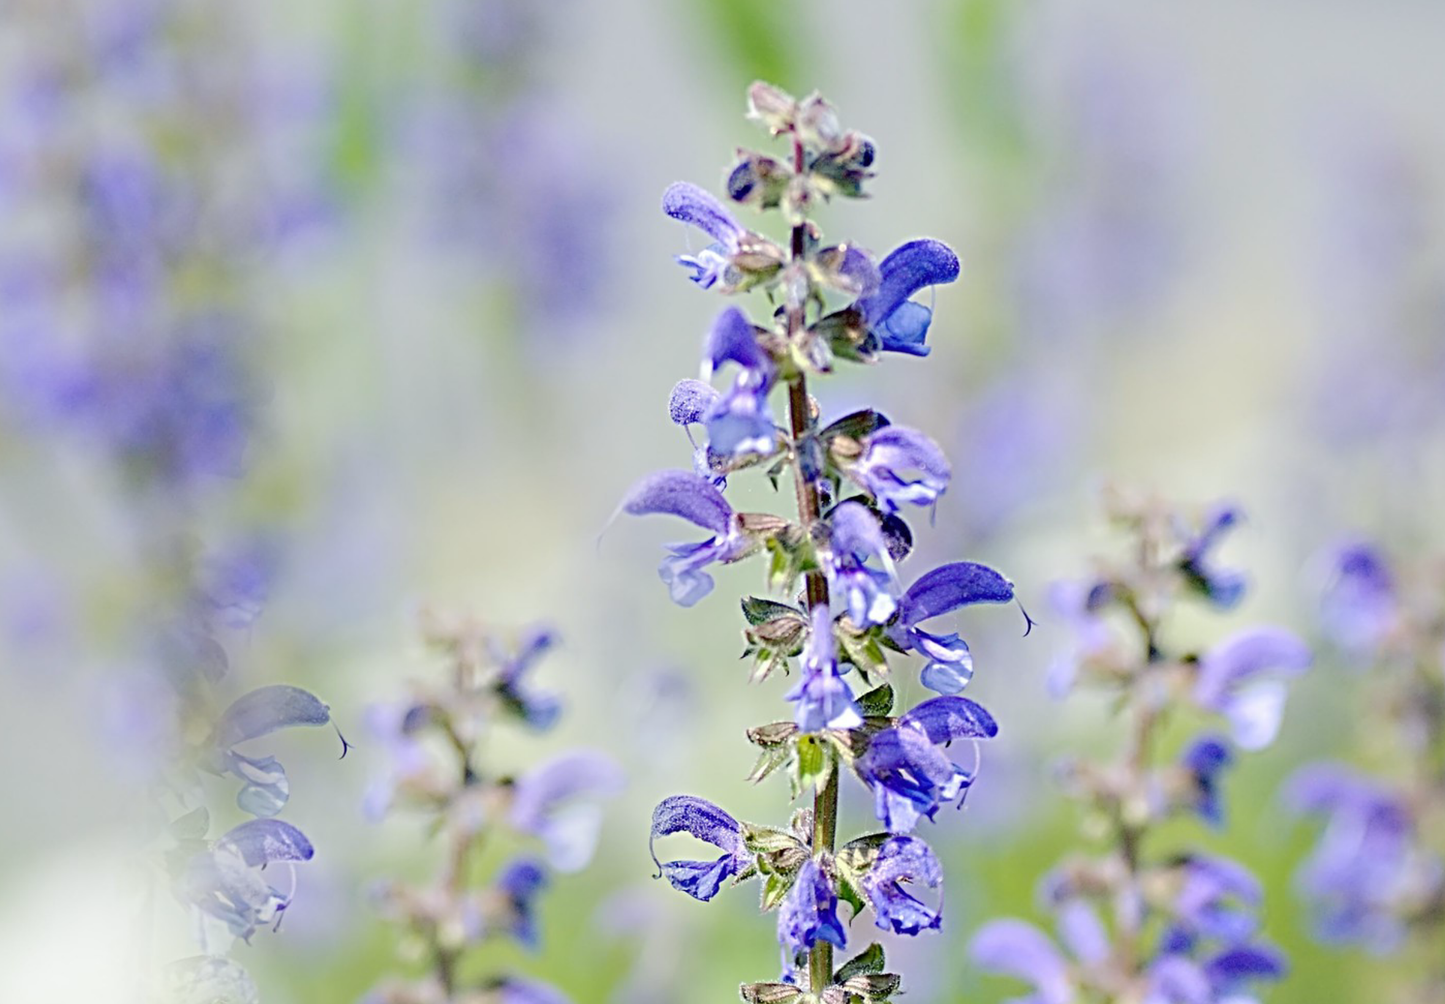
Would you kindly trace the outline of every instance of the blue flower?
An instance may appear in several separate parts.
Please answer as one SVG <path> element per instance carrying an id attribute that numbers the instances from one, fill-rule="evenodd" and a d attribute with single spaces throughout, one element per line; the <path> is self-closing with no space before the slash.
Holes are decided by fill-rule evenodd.
<path id="1" fill-rule="evenodd" d="M 1068 961 L 1049 937 L 1034 925 L 1016 919 L 1002 919 L 985 924 L 970 942 L 969 953 L 974 964 L 984 971 L 1016 977 L 1034 986 L 1035 994 L 1017 999 L 1012 1004 L 1071 1004 L 1075 997 Z"/>
<path id="2" fill-rule="evenodd" d="M 922 816 L 933 820 L 940 806 L 958 799 L 973 782 L 975 774 L 953 762 L 938 748 L 960 738 L 975 740 L 995 737 L 998 725 L 984 708 L 966 698 L 946 696 L 923 702 L 899 719 L 896 725 L 872 735 L 867 749 L 855 762 L 856 774 L 874 792 L 876 817 L 893 833 L 910 833 Z"/>
<path id="3" fill-rule="evenodd" d="M 513 782 L 509 822 L 518 831 L 538 837 L 546 844 L 553 867 L 564 872 L 576 871 L 586 865 L 594 851 L 601 820 L 601 810 L 596 801 L 616 794 L 623 786 L 623 772 L 610 758 L 591 751 L 572 751 L 557 755 L 528 771 Z"/>
<path id="4" fill-rule="evenodd" d="M 1433 885 L 1438 889 L 1444 863 L 1420 844 L 1415 820 L 1405 797 L 1382 783 L 1339 764 L 1319 763 L 1302 768 L 1288 781 L 1284 801 L 1296 812 L 1322 816 L 1326 822 L 1318 843 L 1298 873 L 1299 886 L 1313 904 L 1317 933 L 1324 941 L 1360 943 L 1379 953 L 1394 950 L 1406 936 L 1405 903 Z"/>
<path id="5" fill-rule="evenodd" d="M 810 733 L 828 729 L 853 729 L 862 724 L 862 717 L 848 685 L 839 673 L 832 619 L 827 606 L 820 605 L 812 610 L 812 629 L 803 655 L 799 681 L 785 696 L 786 700 L 796 702 L 795 721 L 800 731 Z"/>
<path id="6" fill-rule="evenodd" d="M 877 517 L 859 502 L 846 501 L 835 508 L 829 516 L 831 554 L 825 566 L 833 591 L 843 597 L 850 619 L 859 627 L 885 624 L 897 609 L 896 580 L 886 540 Z M 868 568 L 868 559 L 877 559 L 883 569 Z"/>
<path id="7" fill-rule="evenodd" d="M 1048 669 L 1047 688 L 1050 696 L 1057 700 L 1064 698 L 1073 687 L 1081 668 L 1088 663 L 1108 657 L 1119 648 L 1113 632 L 1099 610 L 1111 594 L 1108 585 L 1089 581 L 1059 581 L 1050 585 L 1049 604 L 1066 623 L 1071 635 L 1065 646 L 1055 656 Z"/>
<path id="8" fill-rule="evenodd" d="M 1220 736 L 1206 735 L 1195 740 L 1183 753 L 1180 763 L 1193 780 L 1195 798 L 1193 808 L 1205 822 L 1216 828 L 1223 826 L 1223 806 L 1219 789 L 1219 776 L 1234 763 L 1234 757 L 1226 742 Z"/>
<path id="9" fill-rule="evenodd" d="M 501 979 L 490 987 L 496 994 L 500 1004 L 572 1004 L 571 999 L 554 987 L 538 981 L 521 979 L 509 976 Z"/>
<path id="10" fill-rule="evenodd" d="M 1179 561 L 1179 568 L 1189 582 L 1218 607 L 1228 609 L 1236 605 L 1243 596 L 1247 583 L 1245 576 L 1239 571 L 1218 569 L 1213 566 L 1210 553 L 1217 545 L 1225 533 L 1242 519 L 1242 512 L 1232 505 L 1222 504 L 1214 508 L 1208 515 L 1200 532 L 1186 543 Z"/>
<path id="11" fill-rule="evenodd" d="M 847 471 L 850 478 L 873 497 L 885 512 L 895 513 L 905 504 L 932 506 L 947 489 L 951 476 L 951 466 L 937 443 L 917 430 L 897 425 L 888 425 L 869 434 L 862 441 L 863 452 Z"/>
<path id="12" fill-rule="evenodd" d="M 685 182 L 676 182 L 664 192 L 662 209 L 670 217 L 697 227 L 714 239 L 714 243 L 696 255 L 678 255 L 675 259 L 689 271 L 691 280 L 705 290 L 718 286 L 722 292 L 734 292 L 745 288 L 758 278 L 776 273 L 784 261 L 782 249 L 741 227 L 716 198 L 698 186 Z"/>
<path id="13" fill-rule="evenodd" d="M 1383 554 L 1370 543 L 1356 542 L 1341 547 L 1333 557 L 1333 575 L 1322 599 L 1321 608 L 1324 631 L 1338 644 L 1354 652 L 1367 652 L 1378 647 L 1392 629 L 1400 616 L 1393 575 Z"/>
<path id="14" fill-rule="evenodd" d="M 908 299 L 925 287 L 953 282 L 960 273 L 959 259 L 950 248 L 937 240 L 921 239 L 905 243 L 885 257 L 878 267 L 879 281 L 877 291 L 858 300 L 854 307 L 863 314 L 870 333 L 869 339 L 878 349 L 923 357 L 929 354 L 930 348 L 924 343 L 933 317 L 931 309 Z"/>
<path id="15" fill-rule="evenodd" d="M 431 712 L 426 705 L 407 703 L 373 705 L 367 708 L 364 719 L 368 733 L 388 754 L 389 763 L 385 775 L 370 783 L 364 796 L 363 813 L 370 822 L 379 822 L 390 808 L 400 791 L 423 791 L 436 788 L 440 782 L 434 775 L 434 765 L 425 748 L 414 736 L 416 730 Z"/>
<path id="16" fill-rule="evenodd" d="M 538 694 L 524 686 L 523 678 L 539 658 L 557 644 L 557 634 L 549 628 L 539 627 L 532 630 L 523 638 L 516 652 L 510 655 L 499 650 L 492 652 L 500 667 L 495 688 L 504 705 L 526 723 L 539 731 L 548 729 L 556 722 L 561 710 L 561 701 L 555 694 Z"/>
<path id="17" fill-rule="evenodd" d="M 967 605 L 983 602 L 998 603 L 1014 600 L 1014 585 L 995 570 L 974 562 L 957 562 L 941 566 L 923 575 L 907 590 L 899 601 L 897 619 L 886 628 L 889 640 L 904 652 L 918 650 L 930 660 L 920 675 L 923 685 L 938 693 L 951 694 L 962 690 L 973 675 L 972 658 L 967 645 L 957 634 L 935 635 L 918 628 L 917 624 Z"/>
<path id="18" fill-rule="evenodd" d="M 239 753 L 232 747 L 287 727 L 324 725 L 330 722 L 329 707 L 308 691 L 290 685 L 273 685 L 256 689 L 237 699 L 220 715 L 211 738 L 213 760 L 209 766 L 216 773 L 231 773 L 245 783 L 237 797 L 237 806 L 255 816 L 270 817 L 278 813 L 289 798 L 289 783 L 283 766 L 272 756 L 252 757 Z M 343 757 L 348 748 L 343 737 Z"/>
<path id="19" fill-rule="evenodd" d="M 1241 986 L 1252 980 L 1281 978 L 1286 972 L 1283 956 L 1263 945 L 1229 947 L 1212 955 L 1201 962 L 1182 954 L 1163 954 L 1148 968 L 1145 1004 L 1233 1004 L 1254 999 L 1237 995 Z"/>
<path id="20" fill-rule="evenodd" d="M 177 896 L 211 918 L 221 921 L 232 934 L 248 941 L 260 925 L 279 922 L 294 893 L 294 871 L 292 875 L 293 890 L 284 893 L 268 884 L 262 877 L 262 870 L 270 863 L 308 861 L 314 856 L 313 845 L 298 828 L 279 820 L 254 819 L 231 829 L 210 848 L 194 855 L 188 860 L 177 882 Z"/>
<path id="21" fill-rule="evenodd" d="M 724 881 L 736 875 L 752 863 L 752 857 L 745 848 L 742 825 L 724 810 L 712 803 L 694 796 L 678 795 L 665 798 L 654 810 L 649 847 L 654 861 L 673 887 L 701 901 L 708 901 L 717 893 Z M 657 838 L 685 831 L 725 852 L 714 861 L 676 860 L 661 863 L 651 847 Z"/>
<path id="22" fill-rule="evenodd" d="M 1173 924 L 1165 936 L 1166 946 L 1191 947 L 1196 939 L 1209 939 L 1229 945 L 1241 945 L 1254 933 L 1258 925 L 1253 912 L 1259 908 L 1262 892 L 1259 881 L 1242 865 L 1224 858 L 1194 854 L 1176 866 L 1180 884 L 1172 903 Z"/>
<path id="23" fill-rule="evenodd" d="M 733 386 L 713 400 L 701 417 L 707 428 L 710 452 L 725 457 L 741 457 L 751 454 L 770 455 L 777 451 L 777 430 L 770 413 L 767 399 L 775 374 L 774 363 L 757 343 L 757 330 L 740 309 L 731 306 L 720 314 L 710 331 L 703 355 L 703 375 L 705 379 L 729 362 L 739 368 Z"/>
<path id="24" fill-rule="evenodd" d="M 538 945 L 538 934 L 535 917 L 535 898 L 546 888 L 548 881 L 541 863 L 529 858 L 522 858 L 509 863 L 498 875 L 494 887 L 505 900 L 509 917 L 509 932 L 525 947 L 536 951 Z"/>
<path id="25" fill-rule="evenodd" d="M 1235 742 L 1247 751 L 1261 749 L 1273 741 L 1279 729 L 1287 690 L 1283 677 L 1299 675 L 1311 665 L 1312 657 L 1308 648 L 1297 636 L 1281 628 L 1265 627 L 1242 630 L 1228 637 L 1201 657 L 1192 696 L 1195 703 L 1203 708 L 1223 715 L 1230 721 Z"/>
<path id="26" fill-rule="evenodd" d="M 911 836 L 893 836 L 883 843 L 876 858 L 860 880 L 861 890 L 874 910 L 876 927 L 903 935 L 916 935 L 924 930 L 941 927 L 942 903 L 941 888 L 943 877 L 941 865 L 931 848 L 922 840 Z M 931 909 L 904 889 L 905 884 L 913 888 L 941 889 L 938 910 Z"/>
<path id="27" fill-rule="evenodd" d="M 712 537 L 700 543 L 672 545 L 668 548 L 672 553 L 659 567 L 659 575 L 668 586 L 673 601 L 682 607 L 692 606 L 712 590 L 715 581 L 702 568 L 716 561 L 727 562 L 735 560 L 746 552 L 748 543 L 739 530 L 732 507 L 710 481 L 690 471 L 666 470 L 649 475 L 634 485 L 622 502 L 621 510 L 633 515 L 664 514 L 677 516 L 714 533 Z"/>
<path id="28" fill-rule="evenodd" d="M 814 858 L 808 858 L 800 868 L 792 886 L 780 904 L 777 926 L 777 936 L 783 951 L 785 970 L 790 971 L 800 955 L 809 952 L 818 941 L 827 941 L 840 948 L 845 947 L 846 937 L 842 924 L 837 915 L 838 898 L 832 884 Z"/>

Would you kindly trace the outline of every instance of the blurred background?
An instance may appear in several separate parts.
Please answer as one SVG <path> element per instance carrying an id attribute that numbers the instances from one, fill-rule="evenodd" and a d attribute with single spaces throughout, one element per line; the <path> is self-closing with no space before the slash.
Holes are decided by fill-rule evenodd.
<path id="1" fill-rule="evenodd" d="M 151 666 L 167 658 L 223 659 L 235 690 L 282 681 L 315 689 L 358 748 L 342 762 L 317 734 L 280 737 L 293 787 L 287 814 L 317 845 L 284 928 L 236 950 L 270 1002 L 353 1002 L 396 963 L 396 934 L 369 909 L 366 888 L 380 875 L 426 875 L 440 848 L 406 817 L 364 822 L 362 795 L 386 762 L 361 725 L 365 709 L 436 668 L 416 639 L 422 609 L 468 610 L 503 628 L 550 622 L 565 641 L 538 676 L 568 702 L 560 729 L 492 747 L 509 766 L 576 743 L 609 750 L 629 771 L 590 869 L 561 879 L 543 904 L 540 955 L 497 955 L 558 984 L 578 1002 L 731 999 L 739 980 L 773 978 L 777 944 L 749 889 L 700 905 L 651 880 L 646 824 L 660 796 L 694 791 L 751 820 L 783 821 L 784 782 L 749 785 L 745 727 L 785 715 L 780 681 L 748 687 L 735 596 L 762 588 L 757 565 L 724 568 L 714 594 L 691 611 L 672 606 L 652 569 L 676 527 L 618 523 L 597 543 L 619 497 L 644 471 L 689 464 L 690 446 L 665 413 L 671 384 L 694 373 L 702 336 L 719 306 L 670 261 L 690 237 L 658 210 L 662 189 L 681 178 L 718 190 L 735 146 L 769 143 L 742 115 L 752 79 L 825 94 L 879 149 L 872 200 L 827 207 L 824 233 L 882 252 L 915 235 L 946 240 L 963 258 L 962 281 L 936 291 L 932 357 L 850 369 L 816 389 L 826 413 L 870 403 L 942 442 L 956 471 L 914 565 L 971 557 L 1003 568 L 1042 623 L 1029 638 L 996 610 L 961 615 L 979 670 L 970 690 L 1002 723 L 967 811 L 930 831 L 947 869 L 946 929 L 896 947 L 912 1003 L 1004 999 L 1014 987 L 970 972 L 961 946 L 982 920 L 1003 913 L 1039 918 L 1033 887 L 1074 837 L 1078 816 L 1050 780 L 1061 751 L 1109 747 L 1108 706 L 1048 701 L 1043 670 L 1067 639 L 1045 611 L 1050 581 L 1084 574 L 1102 549 L 1098 492 L 1113 482 L 1192 502 L 1235 499 L 1250 516 L 1224 556 L 1250 573 L 1251 595 L 1235 613 L 1181 619 L 1178 638 L 1204 643 L 1248 622 L 1273 621 L 1318 638 L 1322 549 L 1353 534 L 1412 551 L 1441 545 L 1436 516 L 1445 497 L 1445 138 L 1439 126 L 1445 7 L 1417 0 L 1158 5 L 1141 0 L 842 2 L 432 0 L 239 4 L 161 0 L 6 0 L 0 7 L 0 779 L 0 1000 L 94 1000 L 127 964 L 134 909 L 126 856 L 141 790 L 169 726 Z M 1315 946 L 1290 880 L 1313 835 L 1275 806 L 1281 779 L 1307 758 L 1352 756 L 1348 724 L 1362 676 L 1327 651 L 1293 693 L 1280 743 L 1244 762 L 1227 791 L 1235 823 L 1203 844 L 1248 862 L 1266 881 L 1265 931 L 1294 962 L 1269 1001 L 1374 1001 L 1389 960 Z M 782 510 L 762 479 L 737 478 L 735 503 Z M 867 798 L 845 786 L 845 817 L 863 825 Z"/>

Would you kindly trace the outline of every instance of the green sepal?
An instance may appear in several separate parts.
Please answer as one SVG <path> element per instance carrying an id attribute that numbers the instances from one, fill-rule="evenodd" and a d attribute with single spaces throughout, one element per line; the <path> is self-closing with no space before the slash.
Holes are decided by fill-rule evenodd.
<path id="1" fill-rule="evenodd" d="M 886 965 L 885 953 L 881 944 L 875 942 L 841 966 L 833 976 L 833 983 L 844 983 L 853 977 L 883 973 Z"/>
<path id="2" fill-rule="evenodd" d="M 790 721 L 780 721 L 750 728 L 746 732 L 749 741 L 763 748 L 768 748 L 787 744 L 798 732 L 796 724 Z"/>
<path id="3" fill-rule="evenodd" d="M 871 683 L 874 677 L 882 678 L 888 676 L 889 666 L 876 636 L 882 632 L 871 630 L 859 631 L 846 616 L 838 621 L 838 628 L 835 632 L 843 658 L 858 669 L 865 682 Z"/>
<path id="4" fill-rule="evenodd" d="M 865 716 L 888 716 L 892 713 L 895 697 L 893 689 L 890 684 L 885 683 L 860 696 L 857 701 L 860 712 Z"/>
<path id="5" fill-rule="evenodd" d="M 740 998 L 747 1004 L 793 1004 L 804 995 L 804 991 L 796 985 L 788 983 L 753 983 L 740 985 Z"/>
<path id="6" fill-rule="evenodd" d="M 745 617 L 751 626 L 755 627 L 790 615 L 799 619 L 806 627 L 806 618 L 803 612 L 790 605 L 766 598 L 750 596 L 741 599 L 741 607 Z"/>
<path id="7" fill-rule="evenodd" d="M 836 888 L 839 899 L 849 905 L 853 911 L 849 923 L 862 912 L 866 904 L 865 900 L 854 883 L 840 871 L 836 878 Z"/>
<path id="8" fill-rule="evenodd" d="M 795 525 L 790 525 L 782 531 L 767 538 L 766 546 L 771 556 L 769 575 L 769 587 L 780 593 L 790 593 L 798 580 L 804 573 L 818 568 L 816 555 L 810 538 Z"/>
<path id="9" fill-rule="evenodd" d="M 854 976 L 843 982 L 842 987 L 849 995 L 859 997 L 874 1004 L 887 1000 L 898 991 L 901 985 L 901 975 L 890 973 L 877 973 Z"/>
<path id="10" fill-rule="evenodd" d="M 819 438 L 826 444 L 839 435 L 843 435 L 858 441 L 872 433 L 891 424 L 887 417 L 873 409 L 863 409 L 844 416 L 826 426 L 819 434 Z"/>
<path id="11" fill-rule="evenodd" d="M 762 887 L 760 904 L 762 912 L 767 912 L 774 909 L 780 904 L 794 884 L 797 872 L 790 874 L 775 871 L 767 875 Z"/>
<path id="12" fill-rule="evenodd" d="M 791 776 L 793 783 L 793 798 L 808 790 L 820 790 L 826 785 L 834 768 L 834 760 L 831 745 L 825 741 L 825 737 L 811 733 L 797 736 L 794 741 L 795 755 Z"/>
<path id="13" fill-rule="evenodd" d="M 892 835 L 886 832 L 863 835 L 847 843 L 835 853 L 834 859 L 839 875 L 856 885 L 859 878 L 870 869 L 878 854 L 881 847 Z"/>
<path id="14" fill-rule="evenodd" d="M 779 828 L 745 823 L 742 834 L 745 847 L 754 854 L 772 854 L 777 851 L 803 847 L 793 832 Z"/>
<path id="15" fill-rule="evenodd" d="M 792 750 L 790 745 L 781 745 L 764 748 L 749 773 L 745 779 L 754 783 L 759 783 L 780 768 L 788 764 L 792 757 Z"/>
<path id="16" fill-rule="evenodd" d="M 188 841 L 203 840 L 209 830 L 210 818 L 208 808 L 201 806 L 177 818 L 169 824 L 170 835 L 178 841 Z"/>

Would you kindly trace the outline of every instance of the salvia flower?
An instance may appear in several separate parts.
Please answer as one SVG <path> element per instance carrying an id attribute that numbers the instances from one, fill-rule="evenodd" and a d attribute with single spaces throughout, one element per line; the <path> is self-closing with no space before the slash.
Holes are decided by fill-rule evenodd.
<path id="1" fill-rule="evenodd" d="M 783 252 L 777 246 L 740 226 L 722 204 L 706 191 L 691 183 L 679 182 L 670 186 L 664 194 L 662 206 L 664 214 L 701 230 L 715 241 L 697 255 L 680 255 L 675 258 L 689 273 L 689 278 L 703 289 L 717 288 L 725 292 L 740 290 L 775 275 L 783 264 Z"/>
<path id="2" fill-rule="evenodd" d="M 964 688 L 973 676 L 973 660 L 968 646 L 957 633 L 942 635 L 932 634 L 918 627 L 919 623 L 975 603 L 1002 603 L 1014 600 L 1014 585 L 998 572 L 986 566 L 971 562 L 957 562 L 941 566 L 923 575 L 910 586 L 899 600 L 897 619 L 887 627 L 887 637 L 903 652 L 917 650 L 929 659 L 920 676 L 924 686 L 941 694 L 956 694 Z"/>
<path id="3" fill-rule="evenodd" d="M 796 703 L 795 721 L 800 731 L 808 733 L 829 729 L 852 729 L 862 724 L 862 717 L 848 685 L 841 676 L 836 655 L 836 644 L 831 616 L 827 608 L 820 606 L 813 609 L 811 621 L 812 627 L 802 660 L 801 679 L 787 694 L 786 699 Z"/>
<path id="4" fill-rule="evenodd" d="M 896 581 L 888 546 L 878 518 L 863 505 L 852 500 L 836 506 L 829 519 L 831 556 L 827 568 L 831 588 L 843 597 L 848 614 L 855 625 L 862 627 L 886 624 L 897 608 Z M 881 567 L 868 567 L 869 560 L 875 560 Z"/>
<path id="5" fill-rule="evenodd" d="M 1218 607 L 1226 609 L 1236 606 L 1243 596 L 1248 582 L 1243 574 L 1237 571 L 1216 568 L 1212 553 L 1226 532 L 1238 524 L 1243 517 L 1241 511 L 1231 504 L 1224 503 L 1216 506 L 1206 517 L 1199 533 L 1186 542 L 1179 561 L 1179 567 L 1186 580 Z"/>
<path id="6" fill-rule="evenodd" d="M 217 773 L 229 772 L 245 783 L 237 797 L 238 806 L 253 815 L 267 817 L 277 815 L 289 798 L 289 781 L 281 764 L 273 756 L 253 757 L 237 752 L 234 746 L 288 727 L 325 725 L 331 722 L 328 706 L 308 691 L 290 685 L 273 685 L 256 689 L 236 700 L 221 714 L 213 734 L 214 760 L 212 767 Z"/>
<path id="7" fill-rule="evenodd" d="M 1201 656 L 1192 698 L 1200 707 L 1223 715 L 1230 721 L 1235 742 L 1245 750 L 1258 750 L 1272 743 L 1280 726 L 1288 688 L 1284 678 L 1301 674 L 1312 664 L 1312 653 L 1294 633 L 1275 627 L 1245 629 L 1229 637 Z"/>
<path id="8" fill-rule="evenodd" d="M 557 644 L 557 633 L 548 627 L 537 627 L 528 632 L 521 640 L 515 653 L 509 655 L 499 651 L 493 653 L 500 666 L 497 676 L 496 691 L 506 708 L 531 727 L 540 731 L 548 729 L 556 722 L 562 706 L 556 695 L 538 693 L 527 686 L 524 679 L 538 660 Z"/>
<path id="9" fill-rule="evenodd" d="M 932 309 L 908 299 L 923 288 L 954 282 L 959 276 L 960 266 L 957 255 L 941 241 L 921 239 L 905 243 L 885 257 L 878 267 L 879 279 L 877 291 L 856 301 L 855 308 L 862 312 L 868 327 L 870 338 L 880 350 L 925 357 L 931 350 L 925 342 L 932 318 Z"/>
<path id="10" fill-rule="evenodd" d="M 650 846 L 659 837 L 685 832 L 725 852 L 713 861 L 678 860 L 660 862 L 652 850 L 653 860 L 673 887 L 701 901 L 711 900 L 726 880 L 737 875 L 751 864 L 752 856 L 745 848 L 742 825 L 729 814 L 714 804 L 693 796 L 679 795 L 666 798 L 655 808 L 651 829 Z"/>
<path id="11" fill-rule="evenodd" d="M 617 793 L 622 788 L 623 774 L 614 761 L 601 754 L 588 751 L 574 751 L 560 754 L 530 770 L 515 780 L 508 819 L 513 829 L 539 837 L 547 845 L 552 865 L 560 871 L 575 871 L 586 865 L 594 851 L 601 821 L 601 800 Z"/>
<path id="12" fill-rule="evenodd" d="M 700 417 L 707 429 L 709 451 L 724 457 L 741 457 L 751 454 L 770 455 L 777 450 L 777 431 L 771 417 L 768 400 L 775 369 L 773 362 L 758 344 L 755 328 L 738 308 L 730 307 L 719 316 L 710 333 L 704 352 L 703 368 L 705 379 L 731 362 L 738 369 L 733 385 L 713 400 Z"/>
<path id="13" fill-rule="evenodd" d="M 873 497 L 884 512 L 894 513 L 907 504 L 931 507 L 947 489 L 951 476 L 951 466 L 937 443 L 917 430 L 896 425 L 890 425 L 870 433 L 862 442 L 862 452 L 849 470 L 849 477 Z"/>
<path id="14" fill-rule="evenodd" d="M 623 501 L 621 509 L 632 515 L 663 514 L 678 516 L 714 534 L 700 543 L 670 545 L 671 555 L 659 566 L 659 575 L 668 586 L 673 601 L 682 607 L 692 606 L 713 590 L 715 580 L 702 569 L 711 563 L 734 561 L 746 552 L 748 543 L 739 530 L 732 507 L 709 480 L 691 471 L 667 470 L 652 474 L 633 486 Z"/>
<path id="15" fill-rule="evenodd" d="M 941 891 L 937 909 L 931 908 L 907 891 L 906 887 L 941 890 L 943 878 L 941 865 L 931 848 L 923 840 L 910 836 L 893 836 L 883 843 L 875 860 L 861 879 L 861 890 L 874 910 L 876 926 L 896 934 L 915 935 L 924 930 L 939 929 L 942 919 Z"/>
<path id="16" fill-rule="evenodd" d="M 867 749 L 854 765 L 859 777 L 875 794 L 875 814 L 891 833 L 910 833 L 923 816 L 933 820 L 940 806 L 960 799 L 974 780 L 976 770 L 965 769 L 952 761 L 939 749 L 957 739 L 979 740 L 996 737 L 998 726 L 986 710 L 974 702 L 962 697 L 946 696 L 925 701 L 900 718 L 896 725 L 872 735 Z"/>
<path id="17" fill-rule="evenodd" d="M 789 891 L 784 897 L 779 909 L 777 931 L 786 966 L 790 967 L 799 955 L 806 953 L 821 939 L 841 948 L 845 946 L 846 937 L 842 924 L 837 915 L 838 898 L 832 883 L 814 858 L 808 858 L 800 868 Z"/>
<path id="18" fill-rule="evenodd" d="M 255 819 L 231 829 L 208 849 L 195 854 L 189 859 L 177 883 L 177 896 L 206 915 L 223 923 L 232 935 L 248 941 L 260 926 L 279 922 L 294 893 L 295 875 L 291 875 L 293 889 L 283 892 L 270 885 L 261 874 L 266 865 L 310 860 L 314 854 L 312 844 L 298 828 L 279 820 Z"/>
<path id="19" fill-rule="evenodd" d="M 1331 579 L 1321 600 L 1322 627 L 1335 643 L 1352 652 L 1367 652 L 1378 648 L 1398 620 L 1399 606 L 1393 574 L 1385 557 L 1377 547 L 1365 542 L 1353 542 L 1339 548 L 1332 558 Z"/>
<path id="20" fill-rule="evenodd" d="M 1192 742 L 1181 756 L 1180 763 L 1192 781 L 1193 794 L 1192 807 L 1204 821 L 1217 828 L 1222 827 L 1224 822 L 1224 811 L 1220 788 L 1220 777 L 1234 762 L 1234 756 L 1228 745 L 1221 737 L 1214 735 L 1205 735 Z"/>
<path id="21" fill-rule="evenodd" d="M 530 858 L 522 858 L 508 864 L 497 877 L 494 887 L 505 903 L 508 916 L 508 932 L 526 947 L 535 950 L 538 945 L 538 934 L 535 916 L 535 900 L 546 887 L 548 883 L 546 872 L 539 862 Z"/>

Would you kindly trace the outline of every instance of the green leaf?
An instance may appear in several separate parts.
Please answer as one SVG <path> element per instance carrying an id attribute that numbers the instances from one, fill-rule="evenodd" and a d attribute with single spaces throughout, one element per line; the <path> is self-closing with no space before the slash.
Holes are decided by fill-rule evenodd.
<path id="1" fill-rule="evenodd" d="M 864 679 L 870 681 L 875 677 L 887 677 L 889 669 L 883 651 L 872 631 L 864 633 L 851 628 L 848 623 L 840 622 L 840 628 L 836 633 L 837 638 L 845 660 L 857 668 Z"/>
<path id="2" fill-rule="evenodd" d="M 866 716 L 886 716 L 891 714 L 894 704 L 894 691 L 890 684 L 885 683 L 869 691 L 858 698 L 857 702 L 862 714 Z"/>
<path id="3" fill-rule="evenodd" d="M 788 764 L 792 756 L 791 746 L 781 745 L 764 749 L 745 780 L 755 783 L 759 783 L 778 769 Z"/>
<path id="4" fill-rule="evenodd" d="M 833 976 L 834 983 L 843 983 L 854 977 L 859 976 L 882 973 L 886 965 L 884 949 L 879 943 L 872 943 L 867 948 L 840 967 Z"/>
<path id="5" fill-rule="evenodd" d="M 761 909 L 765 912 L 775 909 L 782 901 L 795 882 L 796 873 L 788 874 L 774 872 L 768 875 L 763 885 L 761 897 Z"/>

